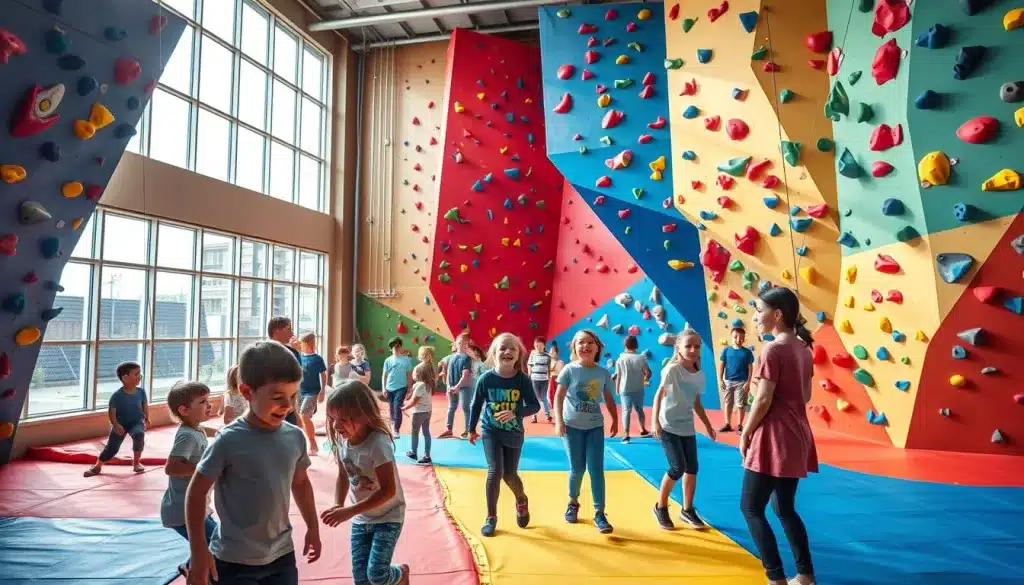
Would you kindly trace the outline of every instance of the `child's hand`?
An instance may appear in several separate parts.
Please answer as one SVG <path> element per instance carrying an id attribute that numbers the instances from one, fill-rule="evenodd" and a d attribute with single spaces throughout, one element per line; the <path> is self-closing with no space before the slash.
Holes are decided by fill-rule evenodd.
<path id="1" fill-rule="evenodd" d="M 609 431 L 609 437 L 613 437 L 617 436 L 619 423 L 617 417 L 612 419 Z"/>
<path id="2" fill-rule="evenodd" d="M 471 445 L 475 445 L 477 440 L 479 437 L 478 433 L 474 431 L 471 431 L 468 436 L 468 440 Z"/>
<path id="3" fill-rule="evenodd" d="M 556 419 L 555 426 L 555 434 L 560 437 L 564 437 L 566 433 L 566 428 L 564 423 L 562 420 Z"/>
<path id="4" fill-rule="evenodd" d="M 507 409 L 498 412 L 494 414 L 494 418 L 497 422 L 502 423 L 510 422 L 516 418 L 514 410 Z"/>
<path id="5" fill-rule="evenodd" d="M 335 527 L 349 520 L 355 515 L 351 510 L 352 509 L 342 506 L 334 506 L 321 513 L 321 520 L 327 525 L 331 527 Z"/>
<path id="6" fill-rule="evenodd" d="M 656 418 L 653 422 L 652 429 L 652 434 L 654 438 L 659 440 L 661 439 L 662 429 L 660 422 Z"/>
<path id="7" fill-rule="evenodd" d="M 716 441 L 717 432 L 712 425 L 708 424 L 705 427 L 708 436 L 712 441 Z"/>
<path id="8" fill-rule="evenodd" d="M 739 449 L 741 457 L 745 458 L 747 451 L 749 447 L 749 438 L 745 428 L 740 437 L 739 445 Z"/>
<path id="9" fill-rule="evenodd" d="M 152 426 L 151 420 L 147 418 L 145 419 L 144 420 L 144 428 L 147 430 L 151 428 Z"/>
<path id="10" fill-rule="evenodd" d="M 308 563 L 314 562 L 320 557 L 322 545 L 318 530 L 314 529 L 315 530 L 308 530 L 306 534 L 304 543 L 303 554 L 306 558 Z"/>
<path id="11" fill-rule="evenodd" d="M 127 433 L 126 432 L 125 428 L 121 425 L 117 423 L 115 423 L 113 427 L 115 433 L 119 436 L 123 436 Z"/>
<path id="12" fill-rule="evenodd" d="M 187 578 L 187 585 L 209 585 L 211 574 L 214 581 L 218 581 L 218 576 L 214 559 L 209 550 L 206 549 L 197 555 L 193 555 L 191 559 L 191 566 Z"/>

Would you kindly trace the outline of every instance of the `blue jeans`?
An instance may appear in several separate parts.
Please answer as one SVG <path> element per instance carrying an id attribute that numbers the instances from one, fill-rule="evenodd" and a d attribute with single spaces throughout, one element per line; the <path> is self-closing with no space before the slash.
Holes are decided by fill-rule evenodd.
<path id="1" fill-rule="evenodd" d="M 576 500 L 580 493 L 584 472 L 589 472 L 592 495 L 596 512 L 604 511 L 605 499 L 604 460 L 604 430 L 603 425 L 594 429 L 582 430 L 567 426 L 565 435 L 563 439 L 566 447 L 570 465 L 569 486 L 569 495 L 571 499 Z"/>
<path id="2" fill-rule="evenodd" d="M 547 395 L 549 384 L 549 380 L 531 380 L 535 394 L 543 409 L 545 417 L 550 418 L 550 407 Z"/>
<path id="3" fill-rule="evenodd" d="M 473 388 L 467 387 L 459 390 L 455 393 L 448 393 L 448 400 L 449 402 L 447 416 L 447 430 L 451 431 L 453 427 L 456 411 L 461 404 L 464 417 L 464 428 L 468 431 L 473 394 Z"/>
<path id="4" fill-rule="evenodd" d="M 354 585 L 396 585 L 401 577 L 401 569 L 391 564 L 396 545 L 403 527 L 402 523 L 378 523 L 374 524 L 355 523 L 351 524 L 351 550 Z"/>
<path id="5" fill-rule="evenodd" d="M 212 538 L 212 537 L 218 526 L 218 525 L 212 516 L 207 516 L 204 525 L 204 530 L 208 546 Z M 174 530 L 180 535 L 187 540 L 189 539 L 185 525 L 182 525 L 171 528 Z"/>
<path id="6" fill-rule="evenodd" d="M 644 399 L 644 392 L 635 393 L 631 392 L 622 393 L 621 395 L 623 432 L 628 437 L 630 429 L 630 412 L 635 411 L 637 415 L 637 419 L 642 430 L 646 430 L 645 424 Z"/>
<path id="7" fill-rule="evenodd" d="M 387 395 L 389 406 L 390 418 L 395 432 L 398 433 L 400 430 L 403 417 L 403 413 L 401 408 L 406 396 L 408 388 L 404 387 L 396 390 L 387 391 Z"/>
<path id="8" fill-rule="evenodd" d="M 125 435 L 118 435 L 112 426 L 109 432 L 107 443 L 98 458 L 101 463 L 105 463 L 117 455 L 126 436 L 132 437 L 132 446 L 134 454 L 143 452 L 145 441 L 145 425 L 144 421 L 139 421 L 131 426 L 125 426 Z"/>

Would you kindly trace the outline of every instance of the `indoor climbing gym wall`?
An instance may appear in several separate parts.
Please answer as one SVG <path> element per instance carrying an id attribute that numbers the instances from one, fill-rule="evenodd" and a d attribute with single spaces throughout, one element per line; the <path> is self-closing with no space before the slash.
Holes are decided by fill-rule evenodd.
<path id="1" fill-rule="evenodd" d="M 452 333 L 467 330 L 478 344 L 487 344 L 498 333 L 508 331 L 528 340 L 548 329 L 563 178 L 547 158 L 539 50 L 535 47 L 457 28 L 449 43 L 446 68 L 445 108 L 441 123 L 444 153 L 438 177 L 438 219 L 433 235 L 430 277 L 430 289 Z"/>
<path id="2" fill-rule="evenodd" d="M 370 385 L 374 388 L 380 388 L 382 370 L 385 359 L 392 354 L 388 344 L 389 340 L 395 337 L 402 339 L 404 348 L 415 359 L 420 346 L 434 347 L 436 362 L 451 353 L 451 340 L 429 330 L 413 316 L 406 315 L 387 305 L 362 294 L 358 294 L 356 304 L 361 341 L 367 350 L 367 357 L 372 367 Z"/>
<path id="3" fill-rule="evenodd" d="M 157 79 L 183 31 L 184 22 L 159 8 L 155 3 L 132 0 L 99 0 L 87 4 L 50 0 L 6 1 L 0 30 L 0 106 L 8 113 L 6 134 L 0 144 L 0 197 L 8 211 L 0 216 L 0 280 L 2 287 L 4 318 L 0 340 L 0 463 L 7 462 L 46 325 L 63 310 L 53 304 L 65 263 L 102 194 L 132 135 Z"/>

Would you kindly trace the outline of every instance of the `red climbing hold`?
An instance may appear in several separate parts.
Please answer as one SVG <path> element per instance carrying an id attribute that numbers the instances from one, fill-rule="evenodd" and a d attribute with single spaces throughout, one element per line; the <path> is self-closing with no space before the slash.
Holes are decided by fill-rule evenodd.
<path id="1" fill-rule="evenodd" d="M 706 248 L 701 252 L 700 261 L 703 266 L 711 272 L 712 278 L 715 282 L 721 282 L 726 272 L 732 254 L 723 246 L 713 239 L 709 239 Z"/>
<path id="2" fill-rule="evenodd" d="M 901 268 L 897 261 L 889 255 L 885 254 L 878 254 L 874 263 L 874 267 L 877 271 L 888 274 L 895 274 L 899 272 Z"/>
<path id="3" fill-rule="evenodd" d="M 420 171 L 422 168 L 420 164 L 418 163 L 416 163 L 413 168 L 414 168 L 415 171 Z"/>
<path id="4" fill-rule="evenodd" d="M 432 145 L 437 145 L 438 143 L 437 139 L 435 137 L 431 137 L 429 143 L 429 145 L 434 146 Z"/>
<path id="5" fill-rule="evenodd" d="M 419 227 L 415 224 L 413 224 L 412 223 L 411 228 L 413 232 L 417 232 L 419 231 Z"/>
<path id="6" fill-rule="evenodd" d="M 777 176 L 773 175 L 769 175 L 762 181 L 761 186 L 766 189 L 774 189 L 780 184 L 780 180 Z"/>
<path id="7" fill-rule="evenodd" d="M 641 144 L 646 144 L 652 141 L 653 139 L 652 135 L 646 134 L 641 134 L 638 138 L 638 143 Z"/>
<path id="8" fill-rule="evenodd" d="M 730 208 L 733 204 L 733 200 L 727 195 L 722 195 L 717 198 L 717 202 L 721 207 L 726 209 Z"/>
<path id="9" fill-rule="evenodd" d="M 988 116 L 979 116 L 969 120 L 959 127 L 956 133 L 959 139 L 972 144 L 981 144 L 989 141 L 994 138 L 999 128 L 999 121 L 995 118 Z"/>
<path id="10" fill-rule="evenodd" d="M 875 80 L 877 85 L 881 85 L 890 80 L 896 77 L 901 56 L 901 50 L 897 44 L 895 38 L 892 38 L 877 49 L 872 64 L 871 73 Z"/>
<path id="11" fill-rule="evenodd" d="M 726 131 L 729 137 L 733 140 L 743 140 L 749 133 L 749 127 L 743 120 L 737 119 L 729 119 L 727 123 Z"/>
<path id="12" fill-rule="evenodd" d="M 655 84 L 656 78 L 652 72 L 646 72 L 642 80 L 642 85 L 646 86 Z"/>
<path id="13" fill-rule="evenodd" d="M 575 71 L 575 66 L 571 64 L 562 64 L 558 69 L 556 73 L 556 77 L 561 80 L 568 80 L 574 75 Z"/>
<path id="14" fill-rule="evenodd" d="M 585 52 L 584 57 L 587 64 L 593 64 L 597 62 L 600 58 L 600 54 L 598 52 L 590 50 Z"/>
<path id="15" fill-rule="evenodd" d="M 815 53 L 825 54 L 830 50 L 833 38 L 831 31 L 827 30 L 808 34 L 805 38 L 805 44 L 809 50 Z"/>
<path id="16" fill-rule="evenodd" d="M 23 278 L 23 282 L 27 284 L 32 284 L 38 282 L 39 278 L 36 272 L 28 272 Z"/>
<path id="17" fill-rule="evenodd" d="M 85 193 L 88 200 L 99 200 L 102 196 L 103 192 L 103 188 L 98 185 L 90 185 L 86 187 L 86 191 Z"/>
<path id="18" fill-rule="evenodd" d="M 593 25 L 586 23 L 582 23 L 579 27 L 577 31 L 579 35 L 583 35 L 593 33 L 597 31 L 597 27 Z"/>
<path id="19" fill-rule="evenodd" d="M 430 101 L 427 106 L 428 109 L 432 109 L 435 107 L 435 103 L 434 101 Z"/>
<path id="20" fill-rule="evenodd" d="M 20 105 L 11 122 L 10 134 L 15 137 L 25 137 L 40 133 L 49 128 L 59 121 L 61 114 L 54 112 L 52 107 L 48 111 L 50 115 L 42 116 L 36 111 L 40 109 L 37 104 L 50 103 L 53 107 L 55 103 L 53 99 L 57 92 L 61 90 L 64 86 L 53 86 L 45 88 L 35 85 L 27 91 Z"/>
<path id="21" fill-rule="evenodd" d="M 671 233 L 675 231 L 677 227 L 677 224 L 673 223 L 671 224 L 664 224 L 662 227 L 662 232 L 665 233 Z"/>
<path id="22" fill-rule="evenodd" d="M 1000 287 L 992 286 L 977 286 L 972 289 L 974 296 L 982 303 L 990 304 L 998 301 L 1002 294 L 1002 290 Z"/>
<path id="23" fill-rule="evenodd" d="M 836 393 L 840 392 L 840 387 L 836 384 L 829 378 L 825 378 L 818 382 L 820 387 L 827 392 Z"/>
<path id="24" fill-rule="evenodd" d="M 878 178 L 886 176 L 891 173 L 894 168 L 890 163 L 883 161 L 876 161 L 872 163 L 871 171 L 872 176 Z"/>
<path id="25" fill-rule="evenodd" d="M 572 108 L 573 103 L 571 93 L 565 93 L 562 97 L 559 102 L 556 106 L 552 111 L 560 114 L 568 113 Z"/>
<path id="26" fill-rule="evenodd" d="M 703 183 L 701 181 L 697 180 L 692 180 L 691 183 L 691 188 L 694 190 L 698 190 L 702 188 L 703 187 Z"/>
<path id="27" fill-rule="evenodd" d="M 826 64 L 825 60 L 815 59 L 808 60 L 808 64 L 811 69 L 820 70 L 824 69 Z"/>
<path id="28" fill-rule="evenodd" d="M 763 66 L 763 71 L 771 73 L 772 72 L 778 72 L 781 68 L 777 64 L 772 61 L 766 61 Z"/>
<path id="29" fill-rule="evenodd" d="M 631 212 L 631 210 L 627 208 L 628 209 L 623 209 L 618 211 L 617 214 L 620 219 L 626 219 L 630 216 Z"/>
<path id="30" fill-rule="evenodd" d="M 412 120 L 412 124 L 415 125 L 420 125 L 421 122 L 420 121 L 418 117 L 414 117 Z"/>
<path id="31" fill-rule="evenodd" d="M 396 328 L 396 332 L 400 334 L 404 334 L 407 333 L 407 329 L 403 321 L 399 321 L 399 322 Z"/>
<path id="32" fill-rule="evenodd" d="M 753 226 L 747 226 L 742 234 L 734 234 L 734 241 L 737 248 L 741 251 L 750 255 L 754 255 L 756 251 L 756 245 L 760 238 L 759 232 Z"/>
<path id="33" fill-rule="evenodd" d="M 625 118 L 625 114 L 618 110 L 612 110 L 608 111 L 603 118 L 601 126 L 606 129 L 615 127 Z"/>
<path id="34" fill-rule="evenodd" d="M 586 81 L 591 79 L 595 76 L 594 75 L 590 70 L 585 68 L 582 72 L 581 75 L 581 80 Z"/>
<path id="35" fill-rule="evenodd" d="M 141 66 L 138 61 L 132 58 L 120 58 L 115 61 L 114 70 L 115 81 L 118 85 L 125 86 L 130 85 L 138 78 L 142 71 Z"/>
<path id="36" fill-rule="evenodd" d="M 654 95 L 654 85 L 645 85 L 639 94 L 640 99 L 648 99 Z"/>
<path id="37" fill-rule="evenodd" d="M 876 127 L 869 139 L 869 146 L 872 151 L 883 151 L 901 144 L 903 139 L 902 126 L 898 123 L 894 129 L 883 123 Z"/>
<path id="38" fill-rule="evenodd" d="M 26 47 L 21 39 L 17 35 L 5 29 L 0 29 L 0 64 L 7 64 L 10 57 L 24 55 L 27 51 Z"/>
<path id="39" fill-rule="evenodd" d="M 597 46 L 599 43 L 598 39 L 595 37 L 590 37 L 587 43 L 587 47 L 590 48 Z"/>
<path id="40" fill-rule="evenodd" d="M 608 9 L 603 17 L 607 21 L 612 21 L 618 18 L 618 12 L 614 9 Z"/>
<path id="41" fill-rule="evenodd" d="M 829 76 L 834 76 L 838 73 L 842 60 L 843 52 L 841 47 L 835 47 L 828 53 L 826 69 Z"/>
<path id="42" fill-rule="evenodd" d="M 714 22 L 720 17 L 728 10 L 729 6 L 728 1 L 723 1 L 718 8 L 712 8 L 708 10 L 707 15 L 710 21 Z"/>
<path id="43" fill-rule="evenodd" d="M 886 33 L 894 32 L 900 29 L 909 21 L 910 15 L 910 10 L 906 0 L 879 0 L 875 7 L 873 24 L 871 29 L 873 34 L 879 37 L 884 37 Z"/>
<path id="44" fill-rule="evenodd" d="M 695 95 L 697 90 L 697 85 L 695 79 L 693 79 L 690 81 L 684 82 L 684 88 L 680 95 L 681 96 L 686 96 Z"/>
<path id="45" fill-rule="evenodd" d="M 844 368 L 851 369 L 856 365 L 854 358 L 849 353 L 841 352 L 832 357 L 831 360 L 834 365 Z"/>
<path id="46" fill-rule="evenodd" d="M 716 115 L 714 116 L 706 117 L 704 120 L 704 125 L 707 130 L 712 131 L 717 131 L 720 125 L 720 117 Z"/>
<path id="47" fill-rule="evenodd" d="M 629 22 L 625 28 L 626 32 L 627 32 L 631 33 L 636 31 L 637 30 L 637 26 L 635 22 Z"/>
<path id="48" fill-rule="evenodd" d="M 756 181 L 760 176 L 772 163 L 770 159 L 765 159 L 765 160 L 755 163 L 747 168 L 746 176 L 749 181 Z"/>
<path id="49" fill-rule="evenodd" d="M 716 178 L 716 183 L 724 190 L 729 190 L 735 185 L 735 181 L 732 176 L 721 174 Z"/>
<path id="50" fill-rule="evenodd" d="M 600 95 L 606 92 L 608 88 L 604 85 L 599 83 L 595 87 L 595 92 Z"/>
<path id="51" fill-rule="evenodd" d="M 602 263 L 598 263 L 595 267 L 595 271 L 602 274 L 607 273 L 611 270 L 610 269 L 607 265 Z"/>
<path id="52" fill-rule="evenodd" d="M 593 205 L 598 206 L 603 205 L 606 201 L 606 197 L 602 195 L 600 195 L 595 198 Z M 609 181 L 610 183 L 610 178 Z"/>
<path id="53" fill-rule="evenodd" d="M 414 205 L 417 210 L 422 210 L 423 208 L 423 203 L 420 201 L 416 201 L 415 200 Z"/>
<path id="54" fill-rule="evenodd" d="M 677 19 L 679 15 L 680 9 L 679 3 L 673 4 L 669 11 L 668 18 L 673 21 Z"/>
<path id="55" fill-rule="evenodd" d="M 742 297 L 737 293 L 733 290 L 730 290 L 727 295 L 730 300 L 742 300 Z"/>
<path id="56" fill-rule="evenodd" d="M 633 274 L 637 272 L 638 272 L 639 268 L 636 264 L 630 263 L 632 264 L 629 264 L 626 270 L 628 274 Z"/>
<path id="57" fill-rule="evenodd" d="M 872 289 L 870 296 L 872 303 L 883 303 L 884 298 L 880 292 L 876 289 Z"/>
<path id="58" fill-rule="evenodd" d="M 885 297 L 887 301 L 898 304 L 902 304 L 904 298 L 901 292 L 898 290 L 893 289 L 888 291 Z"/>
<path id="59" fill-rule="evenodd" d="M 823 202 L 822 204 L 812 205 L 807 208 L 807 213 L 810 217 L 817 218 L 822 218 L 828 216 L 829 206 Z"/>
<path id="60" fill-rule="evenodd" d="M 602 188 L 611 186 L 612 182 L 611 178 L 607 176 L 602 176 L 597 179 L 595 183 L 596 187 Z"/>
<path id="61" fill-rule="evenodd" d="M 647 127 L 651 129 L 662 129 L 667 125 L 667 121 L 664 117 L 659 115 L 654 122 L 648 123 Z"/>
<path id="62" fill-rule="evenodd" d="M 820 344 L 815 344 L 813 351 L 813 363 L 817 365 L 824 364 L 827 360 L 827 353 L 824 347 Z"/>

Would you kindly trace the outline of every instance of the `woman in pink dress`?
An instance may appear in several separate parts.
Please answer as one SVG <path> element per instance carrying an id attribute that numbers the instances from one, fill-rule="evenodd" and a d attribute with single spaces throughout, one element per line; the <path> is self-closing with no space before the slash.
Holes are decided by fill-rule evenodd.
<path id="1" fill-rule="evenodd" d="M 810 400 L 813 370 L 812 337 L 804 325 L 797 296 L 789 288 L 775 287 L 764 291 L 757 300 L 755 321 L 761 335 L 771 334 L 774 338 L 763 347 L 754 370 L 754 401 L 740 440 L 740 449 L 745 470 L 741 498 L 741 508 L 771 585 L 787 585 L 784 569 L 774 534 L 766 518 L 766 508 L 770 499 L 792 549 L 798 574 L 788 585 L 814 585 L 815 581 L 806 528 L 795 509 L 795 498 L 799 479 L 819 470 L 814 440 L 806 412 L 806 403 Z"/>

